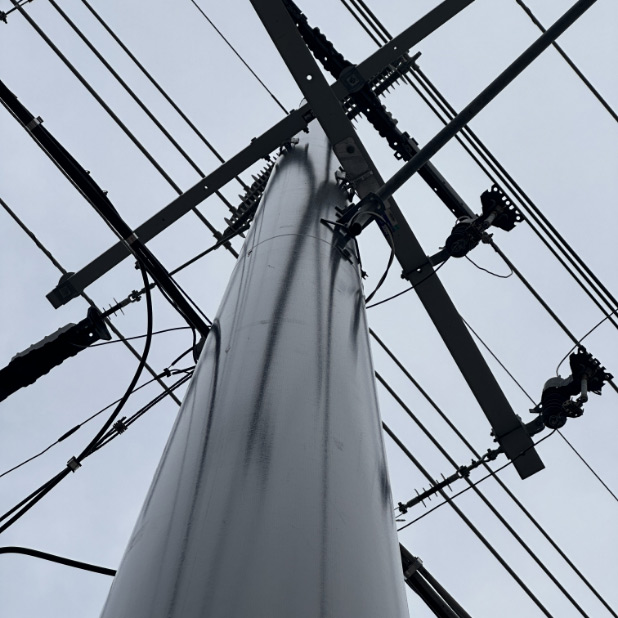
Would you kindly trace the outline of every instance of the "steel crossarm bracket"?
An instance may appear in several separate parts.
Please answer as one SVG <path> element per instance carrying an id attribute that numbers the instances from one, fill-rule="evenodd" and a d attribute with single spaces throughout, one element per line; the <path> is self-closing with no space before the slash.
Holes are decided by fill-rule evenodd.
<path id="1" fill-rule="evenodd" d="M 253 164 L 273 152 L 285 141 L 307 127 L 309 122 L 315 117 L 310 105 L 307 104 L 295 110 L 210 174 L 171 202 L 135 230 L 145 244 Z M 421 19 L 374 53 L 356 67 L 357 74 L 364 80 L 370 80 L 387 66 L 397 60 L 411 48 L 449 19 L 475 0 L 445 0 Z M 63 278 L 60 284 L 46 296 L 55 309 L 79 296 L 83 290 L 130 255 L 123 243 L 117 243 L 80 270 Z M 348 87 L 341 81 L 332 84 L 332 91 L 337 100 L 342 101 L 349 95 Z M 452 201 L 471 213 L 461 199 L 435 169 L 435 175 L 452 196 Z"/>
<path id="2" fill-rule="evenodd" d="M 522 478 L 532 475 L 544 467 L 522 422 L 513 410 L 438 277 L 430 276 L 434 269 L 396 203 L 391 197 L 385 204 L 387 216 L 394 229 L 389 233 L 393 238 L 395 254 L 403 269 L 404 276 L 413 285 L 423 281 L 415 290 L 491 425 L 496 438 Z M 333 146 L 335 154 L 361 197 L 378 190 L 383 180 L 339 102 L 302 39 L 282 0 L 250 0 L 283 59 Z"/>

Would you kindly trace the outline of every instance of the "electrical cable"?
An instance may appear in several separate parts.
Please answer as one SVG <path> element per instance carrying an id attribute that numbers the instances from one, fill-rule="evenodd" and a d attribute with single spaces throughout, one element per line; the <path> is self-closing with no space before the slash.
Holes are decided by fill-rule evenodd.
<path id="1" fill-rule="evenodd" d="M 394 295 L 370 305 L 366 306 L 366 310 L 380 305 L 390 301 L 416 288 L 433 276 L 439 271 L 446 262 L 446 260 L 440 264 L 428 275 L 413 285 L 398 293 Z"/>
<path id="2" fill-rule="evenodd" d="M 46 560 L 67 566 L 113 577 L 116 573 L 115 570 L 85 562 L 75 560 L 42 551 L 23 547 L 9 546 L 7 547 L 0 547 L 0 554 L 5 554 L 12 553 L 26 555 Z"/>
<path id="3" fill-rule="evenodd" d="M 583 616 L 588 618 L 588 616 L 577 602 L 551 571 L 509 523 L 493 504 L 472 482 L 468 477 L 463 477 L 485 505 L 533 560 L 537 565 L 562 593 L 579 612 Z M 452 466 L 458 470 L 457 463 L 440 443 L 396 393 L 392 387 L 377 371 L 376 378 L 385 387 L 387 391 Z M 532 445 L 520 453 L 518 457 L 535 447 Z M 447 494 L 440 490 L 440 493 L 444 498 Z M 434 484 L 434 480 L 430 479 L 430 483 Z M 492 470 L 489 476 L 493 474 Z"/>
<path id="4" fill-rule="evenodd" d="M 180 188 L 154 158 L 137 138 L 113 111 L 96 91 L 76 68 L 44 32 L 24 9 L 20 7 L 18 9 L 25 19 L 61 60 L 118 126 L 148 160 L 151 164 L 167 182 L 179 196 L 183 193 Z M 202 214 L 195 206 L 191 208 L 194 213 L 211 232 L 216 238 L 219 233 Z M 226 247 L 233 254 L 237 257 L 232 247 Z M 17 7 L 17 0 L 10 0 Z"/>
<path id="5" fill-rule="evenodd" d="M 189 0 L 197 9 L 203 17 L 217 33 L 255 78 L 287 116 L 288 112 L 286 109 L 273 93 L 265 84 L 229 41 L 217 27 L 195 0 Z"/>
<path id="6" fill-rule="evenodd" d="M 505 279 L 509 278 L 514 274 L 511 268 L 510 273 L 506 275 L 502 275 L 491 271 L 479 265 L 475 262 L 468 256 L 466 255 L 466 259 L 474 266 L 478 269 L 487 273 L 495 277 Z"/>
<path id="7" fill-rule="evenodd" d="M 611 317 L 607 316 L 601 320 L 579 339 L 577 343 L 571 348 L 558 364 L 556 370 L 556 376 L 559 376 L 559 369 L 562 364 L 569 356 L 581 343 L 581 342 L 593 332 L 607 320 Z M 618 307 L 610 314 L 611 315 L 618 313 Z"/>
<path id="8" fill-rule="evenodd" d="M 476 135 L 469 127 L 465 127 L 461 132 L 483 160 L 500 178 L 503 184 L 509 186 L 510 190 L 519 193 L 522 204 L 540 227 L 546 226 L 543 231 L 551 238 L 551 233 L 556 237 L 553 241 L 566 258 L 603 301 L 611 308 L 618 305 L 615 299 L 547 219 L 538 208 Z M 438 111 L 427 99 L 407 75 L 402 78 L 419 94 L 441 121 L 445 124 L 456 115 L 456 111 L 415 63 L 413 74 L 447 116 L 447 120 L 443 118 Z M 532 230 L 583 290 L 606 316 L 607 312 L 592 293 L 577 276 L 564 260 L 533 225 L 530 220 L 526 219 Z M 457 140 L 493 183 L 498 182 L 472 152 L 458 134 Z M 365 4 L 365 8 L 386 34 L 379 33 L 385 43 L 393 37 Z M 344 5 L 355 19 L 361 23 L 359 18 L 344 1 Z M 611 320 L 612 324 L 618 329 L 618 322 Z M 375 43 L 380 47 L 381 43 L 372 37 Z"/>
<path id="9" fill-rule="evenodd" d="M 171 332 L 182 330 L 188 330 L 192 328 L 189 326 L 184 326 L 180 327 L 176 327 L 153 331 L 152 336 L 156 335 Z M 102 345 L 107 345 L 119 343 L 122 341 L 119 339 L 92 344 L 88 348 L 100 347 Z M 125 336 L 125 340 L 133 340 L 140 339 L 144 338 L 148 336 L 146 333 L 142 335 L 126 337 Z"/>
<path id="10" fill-rule="evenodd" d="M 474 488 L 484 481 L 495 476 L 499 472 L 513 464 L 513 460 L 508 462 L 492 471 L 492 472 L 479 479 L 462 490 L 459 491 L 451 496 L 445 501 L 433 507 L 426 511 L 420 516 L 409 522 L 397 529 L 398 532 L 402 531 L 425 517 L 454 499 Z M 552 432 L 535 442 L 534 445 L 528 448 L 535 448 L 542 442 L 550 437 L 557 430 L 553 430 Z M 523 455 L 526 452 L 524 450 L 519 456 Z"/>
<path id="11" fill-rule="evenodd" d="M 63 267 L 30 229 L 16 214 L 6 203 L 0 196 L 0 204 L 5 210 L 34 243 L 37 247 L 51 262 L 59 271 L 64 276 L 68 275 L 68 271 Z M 120 339 L 127 348 L 139 361 L 141 357 L 135 348 L 125 339 L 123 334 L 119 330 L 110 320 L 106 318 L 106 324 L 111 331 Z M 159 384 L 172 398 L 179 406 L 181 403 L 174 394 L 170 392 L 167 386 L 161 379 L 150 365 L 146 364 L 147 371 L 156 379 Z M 98 308 L 94 302 L 83 290 L 80 294 L 91 307 L 102 313 Z"/>
<path id="12" fill-rule="evenodd" d="M 542 603 L 493 546 L 456 504 L 452 502 L 448 496 L 444 491 L 439 491 L 443 497 L 467 526 L 477 537 L 481 542 L 518 584 L 521 588 L 537 606 L 546 617 L 552 618 L 552 616 Z M 384 421 L 382 424 L 385 431 L 430 483 L 434 482 L 433 478 L 417 459 L 405 446 L 392 431 Z"/>
<path id="13" fill-rule="evenodd" d="M 128 56 L 143 74 L 192 130 L 194 133 L 206 146 L 219 161 L 221 163 L 225 163 L 225 159 L 221 155 L 191 120 L 186 115 L 165 90 L 161 86 L 158 82 L 120 39 L 111 28 L 86 0 L 81 0 L 84 5 L 112 38 Z M 246 190 L 249 186 L 238 176 L 234 179 Z"/>
<path id="14" fill-rule="evenodd" d="M 548 533 L 546 527 L 542 526 L 499 477 L 495 475 L 495 480 L 508 496 L 579 578 L 615 618 L 618 616 L 601 595 Z M 371 328 L 370 335 L 382 348 L 407 378 L 450 428 L 460 440 L 477 459 L 481 459 L 481 456 L 454 424 L 451 420 L 415 379 L 401 362 Z M 466 325 L 512 378 L 534 405 L 534 401 L 506 368 L 475 331 L 464 321 Z M 482 464 L 488 472 L 492 474 L 491 468 L 486 462 Z"/>
<path id="15" fill-rule="evenodd" d="M 122 399 L 117 399 L 85 419 L 78 424 L 67 431 L 54 442 L 49 445 L 43 450 L 0 474 L 1 478 L 20 468 L 26 464 L 38 458 L 55 446 L 66 439 L 89 422 L 113 406 L 119 403 Z M 170 364 L 166 369 L 155 377 L 135 388 L 132 392 L 133 394 L 163 377 L 170 377 L 173 373 L 169 370 L 182 356 Z M 165 395 L 168 392 L 164 391 Z"/>
<path id="16" fill-rule="evenodd" d="M 618 115 L 576 65 L 557 42 L 553 42 L 553 46 L 585 85 L 616 122 L 618 122 Z M 545 33 L 546 29 L 536 17 L 528 6 L 521 0 L 514 0 L 528 16 L 541 32 Z"/>

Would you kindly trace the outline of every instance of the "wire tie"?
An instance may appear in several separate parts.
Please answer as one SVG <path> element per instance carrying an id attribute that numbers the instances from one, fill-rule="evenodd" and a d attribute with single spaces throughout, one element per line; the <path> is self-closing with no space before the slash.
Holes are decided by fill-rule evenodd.
<path id="1" fill-rule="evenodd" d="M 77 469 L 81 467 L 81 465 L 77 460 L 75 456 L 73 456 L 67 463 L 67 465 L 72 472 L 74 473 L 78 470 Z"/>

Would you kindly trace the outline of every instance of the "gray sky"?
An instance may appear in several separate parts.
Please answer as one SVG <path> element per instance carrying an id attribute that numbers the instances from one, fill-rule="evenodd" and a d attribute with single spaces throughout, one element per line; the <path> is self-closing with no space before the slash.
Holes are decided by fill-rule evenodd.
<path id="1" fill-rule="evenodd" d="M 617 293 L 616 263 L 618 126 L 553 49 L 548 51 L 471 123 L 475 131 L 606 286 Z M 226 159 L 282 117 L 281 111 L 190 2 L 109 2 L 92 4 Z M 17 12 L 0 25 L 0 78 L 89 171 L 131 226 L 137 225 L 172 200 L 176 194 Z M 23 545 L 115 568 L 120 559 L 176 413 L 174 402 L 165 401 L 82 466 L 1 537 L 0 545 Z M 617 571 L 612 555 L 618 549 L 617 504 L 557 434 L 538 447 L 547 469 L 523 482 L 510 467 L 499 475 L 611 605 L 618 608 Z M 47 446 L 72 427 L 123 394 L 137 363 L 120 343 L 86 351 L 0 404 L 0 473 Z M 515 277 L 501 280 L 477 269 L 467 260 L 450 260 L 438 274 L 463 315 L 535 400 L 572 344 Z M 0 195 L 68 270 L 78 270 L 114 241 L 108 228 L 4 109 L 0 111 Z M 514 0 L 479 0 L 419 46 L 421 67 L 458 110 L 466 104 L 539 35 L 538 31 Z M 446 505 L 400 533 L 402 541 L 475 617 L 500 616 L 540 616 L 537 608 Z M 370 324 L 479 451 L 492 447 L 488 424 L 413 292 L 368 312 Z M 0 364 L 64 324 L 83 319 L 87 305 L 81 298 L 56 311 L 45 298 L 61 275 L 4 211 L 0 211 L 1 318 L 5 327 L 0 346 Z M 0 590 L 4 617 L 97 617 L 112 580 L 22 556 L 0 556 Z M 25 8 L 184 190 L 200 179 L 44 0 L 35 0 Z M 524 223 L 508 234 L 496 229 L 494 239 L 573 332 L 581 337 L 603 317 Z M 245 0 L 200 4 L 288 109 L 298 107 L 301 96 L 252 9 Z M 618 82 L 615 75 L 618 4 L 600 0 L 559 42 L 613 107 L 618 109 Z M 206 173 L 216 168 L 218 162 L 79 3 L 59 3 Z M 563 432 L 615 493 L 618 489 L 616 393 L 606 386 L 602 397 L 591 396 L 583 418 L 568 421 Z M 576 616 L 575 610 L 471 491 L 456 501 L 555 616 Z M 480 488 L 592 617 L 609 615 L 492 480 L 484 482 Z M 40 458 L 0 480 L 2 513 L 60 470 L 89 441 L 103 421 L 104 414 Z M 454 218 L 418 177 L 395 195 L 428 255 L 436 252 L 450 232 Z M 360 62 L 376 47 L 338 1 L 299 2 L 313 25 L 321 28 L 349 61 Z M 178 275 L 178 281 L 213 319 L 234 258 L 220 249 Z M 386 356 L 376 348 L 374 363 L 460 465 L 472 456 Z M 215 239 L 196 217 L 189 214 L 149 245 L 170 270 L 210 245 Z M 473 209 L 480 211 L 479 195 L 492 184 L 454 141 L 434 158 L 434 163 Z M 379 387 L 382 415 L 435 477 L 454 471 L 391 398 Z M 440 123 L 410 88 L 402 84 L 384 101 L 400 125 L 422 144 L 440 129 Z M 130 259 L 86 290 L 103 308 L 142 285 Z M 428 483 L 386 437 L 394 501 L 406 501 Z M 393 35 L 425 13 L 438 1 L 368 2 Z M 389 247 L 374 229 L 359 239 L 370 292 L 384 270 Z M 189 330 L 156 336 L 148 362 L 159 372 L 192 343 Z M 618 369 L 616 330 L 606 322 L 585 341 L 589 350 L 616 376 Z M 401 165 L 363 120 L 357 128 L 385 178 Z M 531 402 L 492 359 L 487 359 L 515 410 L 527 421 Z M 113 321 L 125 336 L 145 333 L 144 302 L 130 306 Z M 528 0 L 528 4 L 546 26 L 554 22 L 574 0 Z M 182 319 L 159 298 L 155 302 L 155 329 L 182 326 Z M 502 275 L 509 271 L 489 247 L 481 246 L 470 256 L 480 265 Z M 228 210 L 214 197 L 199 208 L 220 230 Z M 152 384 L 131 398 L 123 414 L 131 413 L 159 393 Z M 404 288 L 394 266 L 378 300 Z M 409 594 L 410 615 L 423 618 L 430 612 Z M 231 183 L 222 192 L 236 205 L 240 186 Z M 409 513 L 407 522 L 424 512 L 421 505 Z"/>

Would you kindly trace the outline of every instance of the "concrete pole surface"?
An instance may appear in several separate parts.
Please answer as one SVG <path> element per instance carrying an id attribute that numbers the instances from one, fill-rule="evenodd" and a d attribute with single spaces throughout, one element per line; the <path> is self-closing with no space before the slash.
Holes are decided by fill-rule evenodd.
<path id="1" fill-rule="evenodd" d="M 279 159 L 245 243 L 104 608 L 102 618 L 402 618 L 408 616 L 371 359 L 361 282 L 353 245 L 319 219 L 335 220 L 335 208 L 346 204 L 333 176 L 338 164 L 322 130 L 316 125 L 294 148 Z"/>

